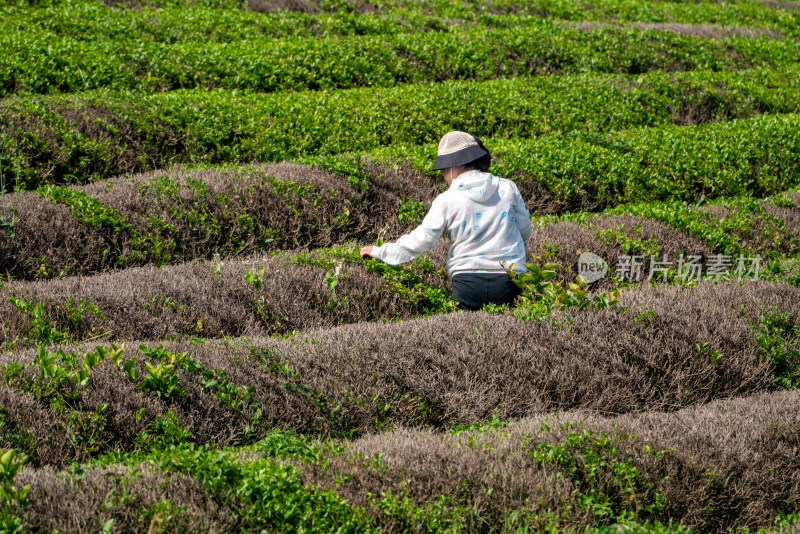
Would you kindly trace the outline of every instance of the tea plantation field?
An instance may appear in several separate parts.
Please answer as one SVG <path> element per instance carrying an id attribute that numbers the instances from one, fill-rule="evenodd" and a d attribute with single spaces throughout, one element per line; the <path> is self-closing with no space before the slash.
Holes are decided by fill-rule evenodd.
<path id="1" fill-rule="evenodd" d="M 157 532 L 771 533 L 800 531 L 800 3 L 780 0 L 80 0 L 0 0 L 0 533 Z M 516 306 L 461 312 L 451 297 L 447 236 L 418 260 L 396 267 L 358 256 L 360 246 L 394 240 L 416 227 L 446 182 L 432 168 L 440 136 L 454 129 L 478 135 L 493 154 L 492 173 L 515 180 L 532 215 L 526 289 Z M 576 280 L 583 251 L 608 265 L 607 275 L 588 284 Z"/>

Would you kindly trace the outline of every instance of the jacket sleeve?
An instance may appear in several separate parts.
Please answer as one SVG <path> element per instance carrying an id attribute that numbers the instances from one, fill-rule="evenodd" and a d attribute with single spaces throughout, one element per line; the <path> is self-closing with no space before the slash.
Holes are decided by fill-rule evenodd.
<path id="1" fill-rule="evenodd" d="M 446 226 L 444 213 L 435 199 L 429 211 L 420 225 L 410 233 L 402 236 L 395 242 L 373 247 L 371 256 L 391 265 L 396 265 L 414 260 L 435 245 L 441 236 Z"/>
<path id="2" fill-rule="evenodd" d="M 515 183 L 514 185 L 515 194 L 517 199 L 515 205 L 515 222 L 523 240 L 527 242 L 532 233 L 532 228 L 529 211 L 526 208 L 524 200 Z"/>

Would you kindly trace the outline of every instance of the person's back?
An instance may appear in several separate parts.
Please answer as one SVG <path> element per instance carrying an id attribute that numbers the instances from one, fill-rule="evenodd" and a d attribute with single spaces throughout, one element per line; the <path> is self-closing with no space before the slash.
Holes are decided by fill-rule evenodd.
<path id="1" fill-rule="evenodd" d="M 469 273 L 504 272 L 502 264 L 515 264 L 525 257 L 524 241 L 530 234 L 530 219 L 516 185 L 510 181 L 479 170 L 470 170 L 458 176 L 448 191 L 442 194 L 434 201 L 442 211 L 446 224 L 446 232 L 451 241 L 447 267 L 449 274 Z M 527 232 L 527 237 L 523 238 L 522 232 Z"/>
<path id="2" fill-rule="evenodd" d="M 446 232 L 451 241 L 447 264 L 447 268 L 453 282 L 453 296 L 463 309 L 477 310 L 487 303 L 510 304 L 520 292 L 503 267 L 513 265 L 517 271 L 524 273 L 525 243 L 531 234 L 531 225 L 528 211 L 516 185 L 512 181 L 497 177 L 488 172 L 491 156 L 479 139 L 464 132 L 451 132 L 443 136 L 434 170 L 442 169 L 445 179 L 450 186 L 447 191 L 437 196 L 421 225 L 395 242 L 378 247 L 368 246 L 362 248 L 361 253 L 394 265 L 411 261 L 435 245 L 442 233 Z"/>

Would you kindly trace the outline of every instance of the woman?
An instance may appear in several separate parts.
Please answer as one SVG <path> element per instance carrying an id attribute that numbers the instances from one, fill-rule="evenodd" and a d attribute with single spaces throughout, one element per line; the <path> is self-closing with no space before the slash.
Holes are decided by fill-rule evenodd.
<path id="1" fill-rule="evenodd" d="M 437 160 L 432 170 L 441 170 L 450 189 L 436 197 L 421 225 L 395 242 L 378 247 L 369 245 L 360 249 L 361 256 L 371 256 L 394 266 L 413 260 L 435 245 L 445 230 L 451 241 L 447 263 L 448 272 L 452 278 L 453 296 L 463 310 L 478 310 L 486 303 L 511 304 L 520 292 L 502 266 L 516 264 L 516 271 L 525 272 L 525 243 L 531 234 L 530 217 L 515 182 L 489 174 L 491 155 L 478 138 L 464 132 L 454 131 L 446 134 L 439 143 Z"/>

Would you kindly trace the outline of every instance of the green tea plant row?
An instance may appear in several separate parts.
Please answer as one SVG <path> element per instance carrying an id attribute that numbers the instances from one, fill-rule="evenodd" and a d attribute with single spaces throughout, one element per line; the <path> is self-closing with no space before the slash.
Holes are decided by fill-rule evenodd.
<path id="1" fill-rule="evenodd" d="M 549 11 L 540 5 L 533 15 L 520 14 L 504 15 L 464 5 L 444 19 L 423 2 L 395 10 L 389 9 L 379 12 L 359 12 L 342 6 L 313 14 L 283 10 L 273 13 L 255 13 L 244 10 L 207 7 L 198 2 L 167 5 L 162 1 L 160 9 L 152 6 L 142 10 L 109 8 L 102 2 L 73 0 L 35 9 L 22 5 L 7 5 L 0 7 L 0 27 L 5 32 L 45 30 L 54 34 L 80 40 L 135 37 L 141 41 L 172 43 L 193 41 L 206 42 L 232 42 L 259 38 L 314 37 L 338 35 L 385 35 L 399 33 L 447 30 L 449 21 L 456 22 L 465 18 L 478 27 L 511 28 L 538 24 L 544 17 L 574 21 L 591 20 L 607 21 L 674 22 L 781 28 L 791 34 L 796 30 L 795 14 L 770 8 L 754 2 L 737 8 L 749 10 L 749 15 L 731 14 L 731 5 L 721 6 L 717 3 L 692 7 L 682 6 L 684 10 L 694 10 L 695 14 L 657 16 L 658 9 L 675 9 L 679 6 L 661 3 L 648 6 L 652 16 L 642 18 L 619 16 L 621 3 L 616 3 L 617 13 L 586 9 L 584 5 L 569 11 L 569 2 L 563 2 L 560 13 L 553 2 L 549 2 Z"/>
<path id="2" fill-rule="evenodd" d="M 793 114 L 780 115 L 762 115 L 754 118 L 691 126 L 661 126 L 657 128 L 639 128 L 613 132 L 572 132 L 560 135 L 549 135 L 528 139 L 488 139 L 486 144 L 497 160 L 491 169 L 495 174 L 517 179 L 521 188 L 533 194 L 546 195 L 549 212 L 580 211 L 598 211 L 611 206 L 649 200 L 689 202 L 725 196 L 768 196 L 796 186 L 800 161 L 800 117 Z M 428 172 L 436 156 L 436 145 L 431 144 L 415 146 L 397 145 L 372 151 L 370 155 L 385 163 L 406 159 L 422 172 Z M 333 157 L 313 160 L 322 165 Z"/>
<path id="3" fill-rule="evenodd" d="M 590 6 L 578 0 L 538 0 L 531 2 L 498 0 L 447 2 L 438 0 L 425 2 L 400 0 L 363 2 L 341 1 L 323 1 L 319 3 L 322 14 L 278 13 L 263 14 L 249 12 L 244 1 L 210 0 L 183 2 L 175 0 L 141 1 L 148 8 L 139 13 L 106 13 L 109 9 L 98 2 L 78 0 L 40 0 L 5 2 L 1 3 L 9 13 L 24 22 L 28 19 L 38 24 L 42 19 L 58 21 L 54 27 L 60 31 L 103 35 L 113 32 L 118 20 L 129 21 L 131 28 L 159 36 L 164 31 L 169 38 L 176 34 L 182 38 L 196 34 L 210 16 L 220 19 L 221 30 L 241 32 L 242 38 L 265 32 L 295 32 L 322 29 L 328 32 L 355 33 L 384 32 L 393 27 L 441 29 L 445 21 L 469 21 L 483 25 L 506 26 L 518 24 L 521 18 L 543 18 L 578 21 L 629 21 L 773 27 L 796 33 L 798 26 L 796 10 L 777 8 L 755 0 L 719 2 L 662 2 L 645 4 L 635 0 L 618 0 Z M 161 29 L 151 29 L 147 19 L 157 19 Z M 362 8 L 368 5 L 378 6 L 377 14 Z"/>
<path id="4" fill-rule="evenodd" d="M 178 42 L 167 44 L 143 42 L 131 34 L 85 41 L 44 32 L 32 32 L 27 28 L 7 33 L 0 38 L 6 56 L 0 71 L 0 97 L 22 92 L 47 93 L 84 91 L 104 87 L 142 91 L 160 91 L 197 87 L 253 90 L 263 92 L 381 86 L 451 79 L 486 79 L 547 73 L 604 72 L 640 73 L 656 70 L 724 70 L 797 64 L 800 57 L 795 40 L 736 38 L 717 40 L 650 30 L 599 28 L 588 31 L 544 21 L 509 29 L 465 28 L 447 32 L 408 33 L 377 36 L 277 40 L 270 37 L 223 43 Z"/>
<path id="5" fill-rule="evenodd" d="M 800 70 L 791 67 L 784 70 L 756 70 L 733 73 L 654 73 L 637 76 L 554 76 L 480 82 L 447 82 L 387 88 L 257 95 L 225 91 L 190 90 L 148 95 L 102 91 L 73 96 L 23 97 L 6 100 L 0 117 L 3 160 L 0 164 L 4 183 L 30 187 L 49 182 L 85 182 L 133 171 L 163 167 L 176 162 L 219 164 L 254 161 L 277 161 L 309 156 L 369 150 L 388 145 L 432 143 L 448 130 L 464 130 L 482 137 L 529 137 L 575 130 L 595 132 L 673 123 L 686 124 L 750 116 L 757 113 L 794 111 L 799 107 L 797 87 Z M 552 142 L 571 145 L 567 137 L 542 136 L 539 142 Z"/>
<path id="6" fill-rule="evenodd" d="M 581 21 L 606 21 L 625 22 L 630 21 L 664 23 L 709 24 L 779 27 L 793 33 L 797 31 L 800 15 L 791 7 L 784 9 L 756 0 L 718 2 L 710 1 L 688 2 L 683 1 L 667 2 L 642 2 L 638 0 L 612 0 L 594 4 L 587 4 L 580 0 L 483 0 L 479 1 L 463 0 L 452 2 L 444 0 L 431 0 L 423 2 L 412 0 L 379 0 L 378 4 L 386 11 L 402 12 L 406 10 L 412 12 L 420 10 L 446 18 L 487 21 L 510 14 L 517 16 L 524 15 L 562 20 Z"/>
<path id="7" fill-rule="evenodd" d="M 172 44 L 182 42 L 234 42 L 259 38 L 324 37 L 339 35 L 384 35 L 409 32 L 446 29 L 445 25 L 437 17 L 420 14 L 410 19 L 375 13 L 359 13 L 345 10 L 310 14 L 283 10 L 273 13 L 259 13 L 238 9 L 223 9 L 204 6 L 197 2 L 179 2 L 161 7 L 149 6 L 144 9 L 119 9 L 108 7 L 104 2 L 74 0 L 37 8 L 21 5 L 3 5 L 0 9 L 0 28 L 5 32 L 17 32 L 25 30 L 34 33 L 41 31 L 82 41 L 135 38 L 139 41 Z"/>

